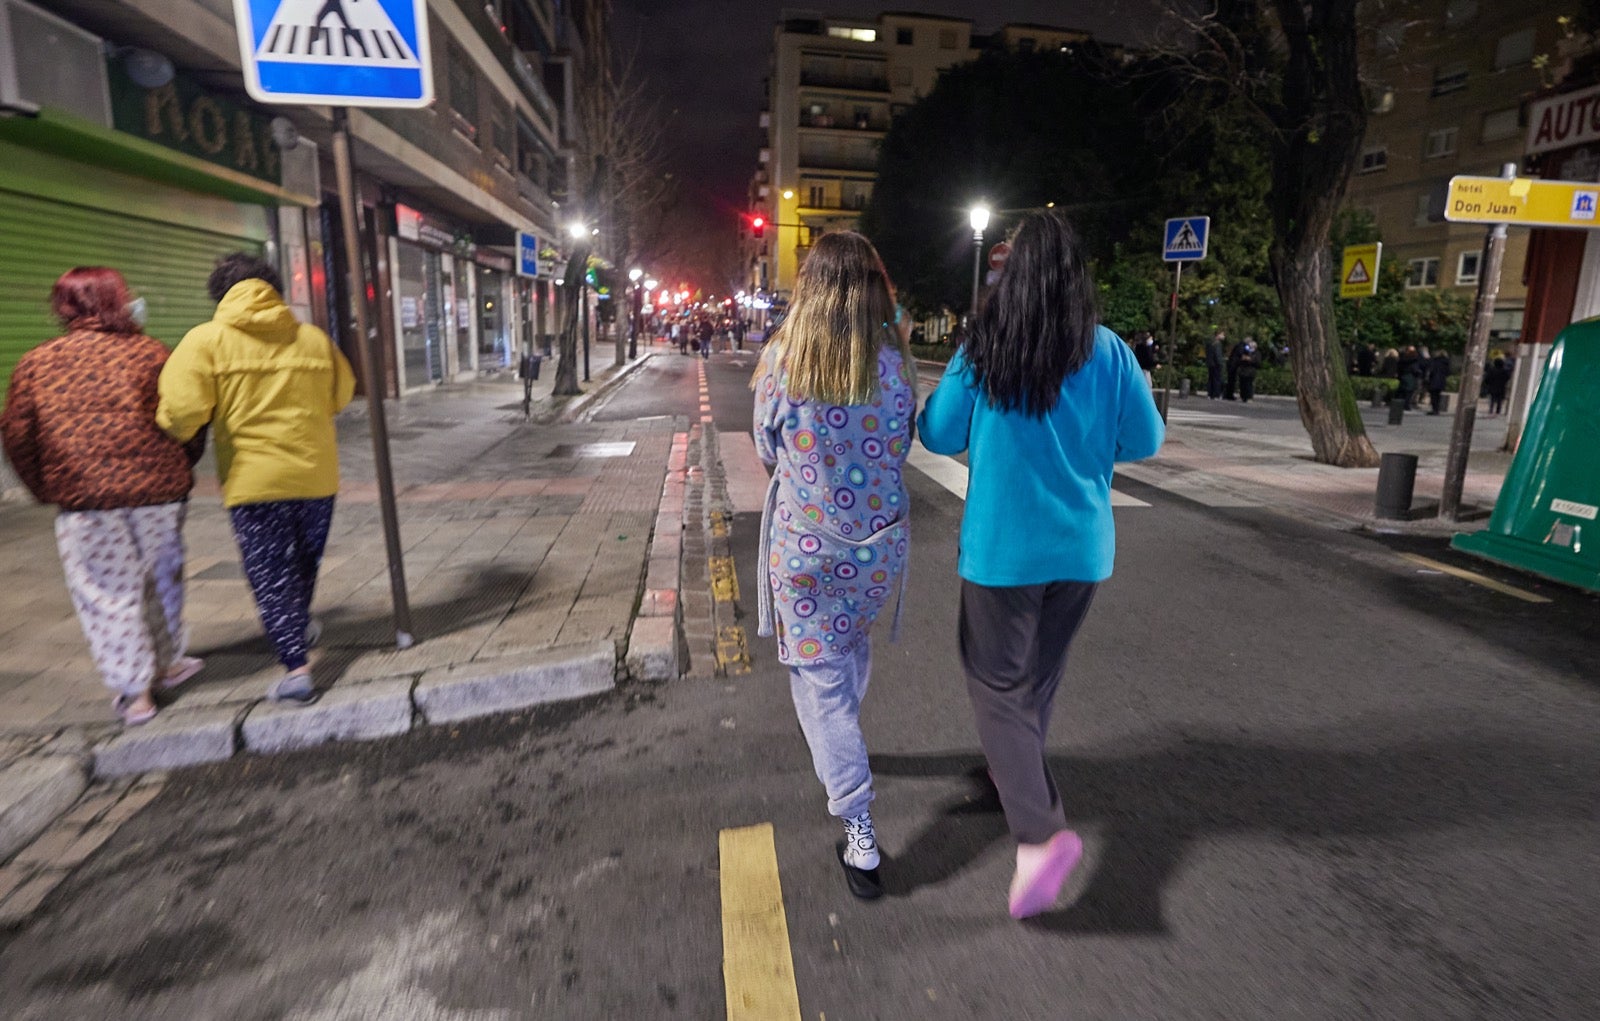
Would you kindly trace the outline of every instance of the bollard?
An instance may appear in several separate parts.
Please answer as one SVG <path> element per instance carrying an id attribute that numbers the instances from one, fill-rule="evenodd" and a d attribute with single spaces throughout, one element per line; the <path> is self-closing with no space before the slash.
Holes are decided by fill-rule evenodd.
<path id="1" fill-rule="evenodd" d="M 1416 455 L 1400 453 L 1384 453 L 1381 459 L 1375 501 L 1375 517 L 1380 519 L 1403 520 L 1409 519 L 1413 496 L 1418 459 Z"/>
<path id="2" fill-rule="evenodd" d="M 1388 425 L 1397 426 L 1403 424 L 1405 408 L 1405 401 L 1403 397 L 1397 395 L 1389 400 L 1389 408 Z"/>

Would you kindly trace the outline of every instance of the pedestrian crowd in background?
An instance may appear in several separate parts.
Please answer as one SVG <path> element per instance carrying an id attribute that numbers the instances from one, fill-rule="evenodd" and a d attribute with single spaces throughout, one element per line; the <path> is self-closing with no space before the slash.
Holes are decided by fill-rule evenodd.
<path id="1" fill-rule="evenodd" d="M 1007 910 L 1018 919 L 1048 911 L 1082 856 L 1082 841 L 1066 824 L 1064 807 L 1044 753 L 1053 702 L 1074 638 L 1113 563 L 1115 544 L 1110 495 L 1114 463 L 1154 456 L 1165 435 L 1137 345 L 1131 347 L 1096 321 L 1094 288 L 1077 235 L 1065 217 L 1051 211 L 1024 216 L 998 281 L 919 417 L 908 329 L 877 253 L 863 236 L 844 232 L 821 236 L 802 268 L 788 317 L 768 344 L 755 374 L 754 439 L 762 459 L 774 468 L 762 520 L 760 634 L 776 636 L 780 661 L 790 668 L 791 696 L 832 814 L 844 822 L 836 852 L 850 892 L 867 899 L 881 895 L 880 854 L 871 809 L 875 791 L 858 715 L 871 678 L 871 628 L 893 598 L 897 621 L 906 596 L 910 508 L 902 471 L 915 436 L 934 454 L 968 456 L 968 483 L 960 537 L 959 651 L 980 742 L 1017 851 Z"/>
<path id="2" fill-rule="evenodd" d="M 206 284 L 217 309 L 212 321 L 195 326 L 173 350 L 143 333 L 143 305 L 117 270 L 103 267 L 75 267 L 56 281 L 49 302 L 65 333 L 24 354 L 12 376 L 0 425 L 6 455 L 35 499 L 58 508 L 54 529 L 69 593 L 101 678 L 114 695 L 113 709 L 126 726 L 146 723 L 159 712 L 157 698 L 200 673 L 204 662 L 187 654 L 188 630 L 184 622 L 184 522 L 196 464 L 210 435 L 229 517 L 259 615 L 285 673 L 266 693 L 272 700 L 305 706 L 319 697 L 306 652 L 321 634 L 310 608 L 339 482 L 334 416 L 353 397 L 354 377 L 347 360 L 319 328 L 298 322 L 285 303 L 277 270 L 255 256 L 237 252 L 220 260 Z"/>

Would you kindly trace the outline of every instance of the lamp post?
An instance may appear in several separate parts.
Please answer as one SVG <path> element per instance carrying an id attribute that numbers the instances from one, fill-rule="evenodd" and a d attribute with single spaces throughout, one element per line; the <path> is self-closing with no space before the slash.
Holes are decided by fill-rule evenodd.
<path id="1" fill-rule="evenodd" d="M 971 301 L 969 317 L 975 317 L 978 303 L 983 237 L 991 216 L 991 211 L 985 203 L 980 202 L 969 210 L 969 222 L 973 232 L 974 252 Z"/>
<path id="2" fill-rule="evenodd" d="M 583 382 L 590 382 L 590 359 L 589 314 L 587 291 L 587 262 L 590 249 L 589 243 L 592 236 L 590 228 L 581 221 L 573 221 L 568 228 L 569 237 L 575 242 L 574 257 L 581 257 L 584 264 L 580 266 L 577 278 L 578 288 L 576 299 L 579 328 L 582 334 L 583 346 Z"/>
<path id="3" fill-rule="evenodd" d="M 640 290 L 640 282 L 643 276 L 642 268 L 634 267 L 629 272 L 631 308 L 630 313 L 630 332 L 628 350 L 628 356 L 630 360 L 638 357 L 638 336 L 642 306 L 642 294 Z"/>

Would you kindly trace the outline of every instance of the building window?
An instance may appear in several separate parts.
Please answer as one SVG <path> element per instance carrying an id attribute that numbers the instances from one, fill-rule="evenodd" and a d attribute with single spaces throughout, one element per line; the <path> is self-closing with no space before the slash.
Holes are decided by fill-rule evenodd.
<path id="1" fill-rule="evenodd" d="M 1459 254 L 1456 278 L 1456 285 L 1475 285 L 1479 281 L 1481 258 L 1481 252 L 1475 251 L 1470 251 Z"/>
<path id="2" fill-rule="evenodd" d="M 1459 91 L 1466 88 L 1470 69 L 1464 64 L 1453 64 L 1440 67 L 1435 69 L 1431 94 L 1436 97 Z"/>
<path id="3" fill-rule="evenodd" d="M 826 186 L 818 185 L 811 185 L 808 189 L 808 206 L 812 208 L 824 208 L 827 203 Z"/>
<path id="4" fill-rule="evenodd" d="M 512 133 L 512 113 L 510 107 L 502 100 L 496 98 L 492 101 L 490 110 L 491 128 L 491 153 L 496 163 L 504 169 L 510 170 L 512 166 L 512 155 L 516 149 Z"/>
<path id="5" fill-rule="evenodd" d="M 1422 258 L 1409 260 L 1404 286 L 1409 289 L 1436 287 L 1438 283 L 1438 274 L 1440 262 L 1440 258 Z"/>
<path id="6" fill-rule="evenodd" d="M 939 45 L 941 49 L 957 49 L 958 37 L 957 30 L 953 28 L 945 28 L 940 30 L 939 39 Z"/>
<path id="7" fill-rule="evenodd" d="M 1477 0 L 1450 0 L 1445 10 L 1445 28 L 1458 28 L 1470 21 L 1477 13 L 1478 5 Z"/>
<path id="8" fill-rule="evenodd" d="M 904 46 L 909 46 L 914 45 L 915 38 L 914 33 L 914 29 L 909 27 L 901 27 L 896 29 L 896 44 Z"/>
<path id="9" fill-rule="evenodd" d="M 1375 86 L 1371 93 L 1372 98 L 1369 110 L 1373 115 L 1380 115 L 1387 114 L 1393 111 L 1396 99 L 1396 91 L 1393 87 L 1385 86 Z"/>
<path id="10" fill-rule="evenodd" d="M 1431 192 L 1422 192 L 1417 198 L 1414 216 L 1414 226 L 1426 226 L 1435 222 L 1433 218 L 1433 197 Z"/>
<path id="11" fill-rule="evenodd" d="M 1452 155 L 1456 153 L 1459 132 L 1457 127 L 1449 127 L 1429 132 L 1426 137 L 1423 155 L 1423 159 L 1434 159 Z"/>
<path id="12" fill-rule="evenodd" d="M 1037 40 L 1033 37 L 1020 37 L 1017 44 L 1018 48 L 1021 52 L 1034 52 L 1037 48 Z"/>
<path id="13" fill-rule="evenodd" d="M 447 48 L 447 72 L 449 88 L 449 103 L 456 127 L 471 139 L 477 141 L 479 116 L 477 82 L 469 59 L 459 47 L 452 43 Z"/>
<path id="14" fill-rule="evenodd" d="M 1494 142 L 1518 136 L 1521 130 L 1519 107 L 1484 114 L 1482 132 L 1482 142 Z"/>
<path id="15" fill-rule="evenodd" d="M 1496 47 L 1495 62 L 1495 70 L 1504 70 L 1531 62 L 1534 55 L 1535 31 L 1532 27 L 1500 37 Z"/>
<path id="16" fill-rule="evenodd" d="M 843 26 L 830 26 L 827 33 L 830 37 L 871 43 L 877 41 L 877 33 L 875 29 L 847 27 Z"/>
<path id="17" fill-rule="evenodd" d="M 1377 27 L 1376 49 L 1379 54 L 1385 56 L 1391 56 L 1398 53 L 1403 44 L 1407 23 L 1402 20 L 1394 20 Z"/>
<path id="18" fill-rule="evenodd" d="M 1362 152 L 1359 173 L 1364 174 L 1378 172 L 1385 170 L 1387 166 L 1387 151 L 1386 146 L 1378 146 L 1367 149 Z"/>

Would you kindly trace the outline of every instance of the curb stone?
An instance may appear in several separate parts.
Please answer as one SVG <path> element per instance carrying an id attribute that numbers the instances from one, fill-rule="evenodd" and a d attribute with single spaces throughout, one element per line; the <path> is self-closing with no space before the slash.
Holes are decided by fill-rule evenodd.
<path id="1" fill-rule="evenodd" d="M 640 617 L 635 618 L 631 627 L 625 666 L 629 677 L 637 681 L 657 682 L 675 680 L 679 674 L 679 647 L 677 622 L 674 616 Z"/>
<path id="2" fill-rule="evenodd" d="M 567 399 L 563 404 L 537 417 L 544 423 L 571 423 L 583 414 L 590 406 L 612 392 L 654 356 L 655 352 L 647 352 L 617 368 L 597 385 L 591 385 L 591 389 Z"/>
<path id="3" fill-rule="evenodd" d="M 76 801 L 88 786 L 87 761 L 82 757 L 66 755 L 40 755 L 19 760 L 0 771 L 0 861 L 5 861 L 28 844 Z"/>
<path id="4" fill-rule="evenodd" d="M 245 718 L 241 728 L 244 749 L 253 753 L 272 753 L 306 748 L 333 741 L 362 741 L 403 734 L 411 729 L 413 720 L 412 677 L 404 676 L 339 684 L 327 690 L 315 704 L 301 707 L 262 702 L 253 707 Z"/>
<path id="5" fill-rule="evenodd" d="M 416 686 L 413 699 L 426 724 L 453 722 L 526 708 L 537 704 L 578 698 L 614 689 L 618 656 L 614 640 L 581 646 L 557 648 L 515 658 L 479 661 L 425 671 Z"/>
<path id="6" fill-rule="evenodd" d="M 198 765 L 231 758 L 237 752 L 239 723 L 252 703 L 185 710 L 181 705 L 166 710 L 149 723 L 126 731 L 94 751 L 94 773 L 100 777 L 112 777 Z"/>

